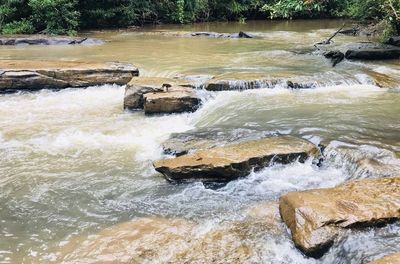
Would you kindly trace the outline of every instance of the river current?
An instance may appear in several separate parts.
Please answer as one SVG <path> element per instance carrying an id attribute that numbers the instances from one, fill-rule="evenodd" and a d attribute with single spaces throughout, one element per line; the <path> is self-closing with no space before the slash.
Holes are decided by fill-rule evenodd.
<path id="1" fill-rule="evenodd" d="M 361 168 L 353 161 L 365 158 L 372 159 L 394 172 L 400 171 L 400 87 L 382 88 L 374 85 L 369 74 L 375 72 L 400 77 L 399 61 L 364 63 L 345 61 L 334 68 L 323 56 L 307 52 L 316 43 L 329 37 L 344 22 L 332 20 L 313 21 L 250 21 L 245 24 L 233 23 L 212 23 L 181 26 L 158 26 L 129 31 L 88 32 L 83 35 L 107 40 L 104 45 L 88 46 L 46 46 L 0 47 L 0 59 L 122 61 L 132 63 L 140 69 L 142 76 L 174 77 L 178 75 L 199 76 L 199 88 L 203 80 L 222 73 L 265 73 L 269 75 L 297 76 L 317 84 L 316 89 L 288 90 L 278 86 L 270 89 L 217 92 L 197 91 L 205 101 L 196 113 L 146 117 L 141 113 L 122 110 L 124 87 L 109 85 L 84 89 L 48 90 L 0 95 L 0 263 L 94 263 L 115 262 L 150 263 L 364 263 L 400 250 L 400 224 L 391 224 L 384 227 L 349 231 L 319 260 L 304 257 L 294 246 L 287 230 L 276 214 L 276 202 L 280 195 L 293 191 L 334 186 L 350 179 L 385 176 L 389 172 L 372 167 Z M 162 143 L 173 134 L 189 131 L 208 131 L 223 139 L 229 135 L 295 135 L 326 146 L 326 161 L 320 168 L 310 162 L 274 166 L 222 186 L 206 186 L 201 183 L 171 184 L 153 170 L 152 161 L 163 158 Z M 158 32 L 209 31 L 229 33 L 241 30 L 257 35 L 257 39 L 219 39 L 178 37 Z M 363 37 L 338 36 L 333 44 L 340 48 L 353 41 L 369 41 Z"/>

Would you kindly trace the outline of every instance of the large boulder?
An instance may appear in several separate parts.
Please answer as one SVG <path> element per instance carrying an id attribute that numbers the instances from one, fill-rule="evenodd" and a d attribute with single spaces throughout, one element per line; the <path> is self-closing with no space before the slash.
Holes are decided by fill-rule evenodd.
<path id="1" fill-rule="evenodd" d="M 333 188 L 312 190 L 301 192 L 295 192 L 289 193 L 281 197 L 279 203 L 280 213 L 283 220 L 291 231 L 292 237 L 295 244 L 302 252 L 309 256 L 316 257 L 322 256 L 330 247 L 339 233 L 341 228 L 349 228 L 369 226 L 374 226 L 396 220 L 400 220 L 400 177 L 395 177 L 391 178 L 382 178 L 348 182 Z"/>
<path id="2" fill-rule="evenodd" d="M 105 43 L 101 40 L 90 38 L 77 37 L 61 36 L 57 36 L 35 35 L 17 35 L 13 36 L 0 36 L 0 45 L 93 45 Z"/>
<path id="3" fill-rule="evenodd" d="M 380 48 L 372 49 L 374 48 L 370 49 L 360 49 L 348 50 L 345 55 L 346 59 L 353 60 L 382 60 L 399 59 L 400 57 L 400 49 L 398 48 Z"/>
<path id="4" fill-rule="evenodd" d="M 138 77 L 131 80 L 126 87 L 124 99 L 124 108 L 132 110 L 144 109 L 144 102 L 145 104 L 144 94 L 161 92 L 165 91 L 171 87 L 175 86 L 188 87 L 194 87 L 190 82 L 186 80 L 176 79 L 157 77 Z"/>
<path id="5" fill-rule="evenodd" d="M 400 252 L 398 252 L 384 257 L 375 261 L 367 263 L 370 264 L 400 264 Z"/>
<path id="6" fill-rule="evenodd" d="M 7 92 L 19 90 L 33 90 L 50 88 L 51 89 L 61 89 L 71 87 L 84 87 L 107 84 L 112 84 L 125 85 L 135 76 L 139 76 L 139 72 L 137 68 L 130 64 L 121 63 L 75 62 L 47 61 L 0 60 L 0 92 Z"/>
<path id="7" fill-rule="evenodd" d="M 168 91 L 161 91 L 149 93 L 144 94 L 144 108 L 145 114 L 156 114 L 171 113 L 194 112 L 200 106 L 201 100 L 197 96 L 195 92 L 192 88 L 189 88 L 178 86 L 168 88 Z"/>
<path id="8" fill-rule="evenodd" d="M 311 143 L 302 139 L 289 136 L 284 136 L 280 137 L 273 137 L 250 141 L 204 150 L 200 150 L 192 154 L 185 155 L 175 158 L 157 161 L 153 164 L 156 170 L 164 175 L 167 179 L 172 181 L 189 180 L 222 181 L 227 181 L 248 175 L 252 169 L 260 169 L 269 166 L 272 162 L 287 163 L 297 160 L 304 161 L 311 156 L 317 156 L 319 153 L 319 149 Z"/>
<path id="9" fill-rule="evenodd" d="M 296 80 L 293 80 L 292 76 L 283 76 L 269 77 L 264 74 L 256 73 L 229 73 L 216 76 L 208 81 L 205 85 L 205 89 L 209 91 L 216 91 L 239 90 L 257 89 L 264 88 L 272 88 L 276 86 L 280 86 L 285 88 L 298 89 L 303 89 L 316 87 L 314 83 L 306 82 L 300 82 Z"/>

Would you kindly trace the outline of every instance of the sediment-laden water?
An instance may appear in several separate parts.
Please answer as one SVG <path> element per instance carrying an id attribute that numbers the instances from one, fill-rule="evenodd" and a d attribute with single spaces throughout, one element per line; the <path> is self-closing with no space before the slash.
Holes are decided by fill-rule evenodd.
<path id="1" fill-rule="evenodd" d="M 307 259 L 294 247 L 287 229 L 276 214 L 276 202 L 280 195 L 291 191 L 334 186 L 350 179 L 386 176 L 400 171 L 400 91 L 397 86 L 390 89 L 376 87 L 369 76 L 370 71 L 400 76 L 399 62 L 356 63 L 347 61 L 334 68 L 323 57 L 304 52 L 317 42 L 326 39 L 343 21 L 316 21 L 277 22 L 263 21 L 244 24 L 224 23 L 144 28 L 137 32 L 117 31 L 95 32 L 88 35 L 110 41 L 101 46 L 58 46 L 0 47 L 0 59 L 24 59 L 126 61 L 138 66 L 143 76 L 214 75 L 225 73 L 267 73 L 271 75 L 298 76 L 318 84 L 316 89 L 290 90 L 279 87 L 245 91 L 214 92 L 197 91 L 205 101 L 197 113 L 146 117 L 142 113 L 123 111 L 122 106 L 124 87 L 107 85 L 98 87 L 0 95 L 0 263 L 83 263 L 113 261 L 126 261 L 136 263 L 363 263 L 400 250 L 400 224 L 390 224 L 385 227 L 348 231 L 321 260 Z M 230 135 L 254 136 L 288 134 L 301 137 L 326 146 L 327 159 L 320 168 L 310 162 L 274 166 L 222 186 L 205 186 L 201 183 L 171 184 L 153 170 L 152 161 L 163 157 L 161 144 L 173 134 L 189 131 L 209 131 L 224 140 Z M 258 35 L 258 39 L 223 39 L 189 38 L 155 34 L 159 31 L 202 31 L 235 32 L 241 30 Z M 338 36 L 334 44 L 339 48 L 347 42 L 366 39 Z M 372 159 L 382 166 L 360 167 L 356 160 Z"/>

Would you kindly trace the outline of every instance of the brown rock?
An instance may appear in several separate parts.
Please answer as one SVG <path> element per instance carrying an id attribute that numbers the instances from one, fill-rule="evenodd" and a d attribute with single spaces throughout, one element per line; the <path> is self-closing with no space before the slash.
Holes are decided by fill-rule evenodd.
<path id="1" fill-rule="evenodd" d="M 140 109 L 144 109 L 144 95 L 148 93 L 162 92 L 168 89 L 173 86 L 192 87 L 194 86 L 187 81 L 183 80 L 166 78 L 158 77 L 140 77 L 136 78 L 133 78 L 128 84 L 126 88 L 124 99 L 124 108 L 133 110 Z"/>
<path id="2" fill-rule="evenodd" d="M 58 261 L 64 263 L 144 263 L 152 263 L 151 260 L 156 260 L 162 258 L 168 259 L 168 254 L 171 254 L 179 248 L 183 247 L 190 242 L 192 231 L 195 225 L 188 221 L 181 219 L 147 218 L 140 218 L 135 220 L 110 227 L 101 231 L 97 234 L 84 238 L 79 237 L 71 241 L 61 249 L 60 259 Z"/>
<path id="3" fill-rule="evenodd" d="M 19 90 L 33 90 L 49 88 L 54 89 L 60 89 L 70 87 L 84 87 L 107 84 L 114 84 L 123 85 L 129 82 L 133 76 L 138 76 L 139 72 L 137 68 L 129 64 L 118 63 L 76 62 L 44 61 L 4 60 L 0 60 L 0 92 L 5 92 Z"/>
<path id="4" fill-rule="evenodd" d="M 380 73 L 370 70 L 366 72 L 373 80 L 375 85 L 382 88 L 395 88 L 399 87 L 399 85 L 400 79 L 395 76 L 392 75 L 390 76 L 386 74 Z"/>
<path id="5" fill-rule="evenodd" d="M 209 91 L 216 91 L 239 90 L 257 89 L 264 88 L 272 88 L 278 85 L 288 88 L 297 89 L 313 88 L 315 84 L 311 83 L 306 83 L 298 82 L 292 79 L 290 75 L 284 76 L 285 75 L 272 77 L 265 76 L 265 74 L 255 73 L 230 73 L 217 76 L 208 81 L 205 85 L 205 89 Z"/>
<path id="6" fill-rule="evenodd" d="M 348 182 L 333 188 L 312 190 L 301 192 L 293 192 L 285 195 L 280 198 L 280 213 L 284 221 L 291 230 L 293 240 L 296 246 L 308 256 L 319 257 L 328 250 L 333 243 L 341 228 L 350 228 L 360 226 L 374 226 L 391 221 L 400 219 L 400 177 L 389 178 L 369 179 L 365 180 Z"/>
<path id="7" fill-rule="evenodd" d="M 192 154 L 184 155 L 176 158 L 157 161 L 154 164 L 155 169 L 162 174 L 169 180 L 180 180 L 195 179 L 211 181 L 227 181 L 248 175 L 253 168 L 257 169 L 269 166 L 271 161 L 283 163 L 288 163 L 298 159 L 302 161 L 306 160 L 309 156 L 317 156 L 319 152 L 318 148 L 311 143 L 302 139 L 289 136 L 283 136 L 281 137 L 274 137 L 251 141 L 214 148 L 206 150 L 200 150 Z"/>
<path id="8" fill-rule="evenodd" d="M 163 91 L 159 92 L 148 93 L 144 94 L 144 108 L 145 114 L 175 113 L 190 112 L 194 112 L 200 105 L 201 101 L 196 95 L 192 88 L 187 88 L 178 86 L 176 87 L 172 87 L 168 89 L 168 92 Z"/>
<path id="9" fill-rule="evenodd" d="M 400 252 L 398 253 L 392 254 L 384 257 L 375 261 L 368 263 L 371 264 L 400 264 Z"/>
<path id="10" fill-rule="evenodd" d="M 84 45 L 103 44 L 104 42 L 100 40 L 96 39 L 88 38 L 75 37 L 63 36 L 58 36 L 36 35 L 15 35 L 13 36 L 0 36 L 0 45 Z"/>

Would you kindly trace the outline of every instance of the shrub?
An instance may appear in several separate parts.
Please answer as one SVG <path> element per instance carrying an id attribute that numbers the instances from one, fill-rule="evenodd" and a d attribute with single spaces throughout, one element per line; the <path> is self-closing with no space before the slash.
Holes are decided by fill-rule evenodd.
<path id="1" fill-rule="evenodd" d="M 78 29 L 79 21 L 79 13 L 80 12 L 76 11 L 77 0 L 29 0 L 28 4 L 32 10 L 32 16 L 31 18 L 37 30 L 42 31 L 49 34 L 65 34 L 72 35 L 76 34 L 76 30 Z"/>
<path id="2" fill-rule="evenodd" d="M 35 32 L 35 28 L 34 27 L 30 21 L 26 19 L 23 19 L 19 21 L 14 21 L 6 24 L 2 27 L 1 32 L 3 34 L 31 34 Z"/>

